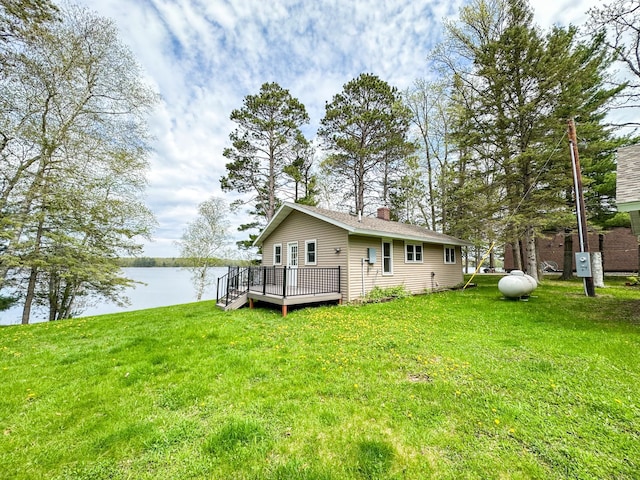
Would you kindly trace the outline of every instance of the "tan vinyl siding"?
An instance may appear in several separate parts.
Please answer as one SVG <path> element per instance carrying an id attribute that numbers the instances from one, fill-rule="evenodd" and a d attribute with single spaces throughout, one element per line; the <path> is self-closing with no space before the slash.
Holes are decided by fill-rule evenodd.
<path id="1" fill-rule="evenodd" d="M 341 290 L 344 294 L 347 290 L 347 257 L 348 253 L 347 232 L 340 228 L 299 212 L 294 211 L 268 236 L 263 244 L 263 256 L 262 265 L 267 266 L 273 266 L 273 244 L 282 244 L 282 266 L 286 266 L 288 261 L 288 253 L 287 244 L 291 242 L 298 242 L 298 267 L 303 268 L 307 267 L 311 268 L 332 267 L 341 266 Z M 316 264 L 311 266 L 305 264 L 306 257 L 305 244 L 309 240 L 316 240 Z M 340 253 L 336 253 L 336 248 L 340 248 Z"/>
<path id="2" fill-rule="evenodd" d="M 376 238 L 359 236 L 351 236 L 349 239 L 349 265 L 348 270 L 350 274 L 348 297 L 349 301 L 362 297 L 363 281 L 364 285 L 365 294 L 370 291 L 375 286 L 385 286 L 387 278 L 382 276 L 382 254 L 381 250 L 382 246 L 381 240 Z M 367 257 L 368 248 L 376 248 L 376 263 L 371 265 L 365 261 L 364 268 L 362 259 Z"/>
<path id="3" fill-rule="evenodd" d="M 382 239 L 373 237 L 353 236 L 350 239 L 350 255 L 349 270 L 351 274 L 349 286 L 349 301 L 362 297 L 363 281 L 365 294 L 376 286 L 383 288 L 402 285 L 413 294 L 418 294 L 452 287 L 461 283 L 463 279 L 460 247 L 456 247 L 456 264 L 444 264 L 444 246 L 422 243 L 423 262 L 405 263 L 405 242 L 400 240 L 393 240 L 393 254 L 392 275 L 382 275 Z M 367 257 L 367 250 L 370 246 L 376 249 L 377 256 L 375 264 L 371 265 L 365 262 L 362 269 L 362 259 Z"/>
<path id="4" fill-rule="evenodd" d="M 464 279 L 463 274 L 461 247 L 455 246 L 455 264 L 444 264 L 444 245 L 431 245 L 427 244 L 425 247 L 425 261 L 434 266 L 433 270 L 436 274 L 433 279 L 434 281 L 433 290 L 439 290 L 453 287 L 462 283 Z"/>

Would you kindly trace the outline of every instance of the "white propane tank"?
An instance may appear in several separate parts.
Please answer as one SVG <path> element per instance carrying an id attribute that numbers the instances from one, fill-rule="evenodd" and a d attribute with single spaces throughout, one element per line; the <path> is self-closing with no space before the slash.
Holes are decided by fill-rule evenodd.
<path id="1" fill-rule="evenodd" d="M 501 278 L 498 284 L 498 288 L 503 295 L 508 298 L 518 298 L 528 296 L 537 286 L 536 280 L 532 277 L 519 270 L 512 270 L 510 274 Z"/>

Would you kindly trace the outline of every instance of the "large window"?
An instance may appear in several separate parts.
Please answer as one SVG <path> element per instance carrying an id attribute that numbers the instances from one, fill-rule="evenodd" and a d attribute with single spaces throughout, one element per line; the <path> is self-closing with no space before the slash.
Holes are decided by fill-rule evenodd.
<path id="1" fill-rule="evenodd" d="M 305 243 L 305 265 L 316 265 L 317 261 L 317 240 L 307 240 Z"/>
<path id="2" fill-rule="evenodd" d="M 274 244 L 273 251 L 273 264 L 276 265 L 281 265 L 282 263 L 282 244 Z"/>
<path id="3" fill-rule="evenodd" d="M 444 263 L 447 264 L 455 264 L 456 260 L 455 247 L 451 246 L 445 246 L 444 249 Z"/>
<path id="4" fill-rule="evenodd" d="M 382 241 L 382 255 L 383 275 L 393 275 L 392 252 L 392 242 Z"/>
<path id="5" fill-rule="evenodd" d="M 422 263 L 423 257 L 422 244 L 405 243 L 405 261 L 408 263 Z"/>

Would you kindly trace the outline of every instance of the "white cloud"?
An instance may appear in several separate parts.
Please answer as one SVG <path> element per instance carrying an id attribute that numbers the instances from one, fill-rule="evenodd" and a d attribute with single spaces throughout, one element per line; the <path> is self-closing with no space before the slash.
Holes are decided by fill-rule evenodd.
<path id="1" fill-rule="evenodd" d="M 225 159 L 222 154 L 234 125 L 228 120 L 232 109 L 241 107 L 244 96 L 257 93 L 262 83 L 276 81 L 304 103 L 312 121 L 304 131 L 312 137 L 324 113 L 324 104 L 342 89 L 342 85 L 364 72 L 374 73 L 400 89 L 408 87 L 414 79 L 428 75 L 426 58 L 429 51 L 442 37 L 442 18 L 455 18 L 464 0 L 358 0 L 354 1 L 328 0 L 242 0 L 75 0 L 114 20 L 120 29 L 122 41 L 131 48 L 152 84 L 160 91 L 163 101 L 149 122 L 155 139 L 146 201 L 156 215 L 159 223 L 154 242 L 145 247 L 146 255 L 171 257 L 178 254 L 173 242 L 179 238 L 185 226 L 196 214 L 198 204 L 213 195 L 232 199 L 237 197 L 221 193 L 219 179 L 225 172 Z M 537 22 L 543 26 L 582 22 L 587 8 L 597 4 L 597 0 L 558 1 L 532 0 Z M 235 226 L 250 220 L 239 215 L 230 219 Z"/>
<path id="2" fill-rule="evenodd" d="M 570 25 L 578 26 L 584 23 L 587 19 L 587 11 L 593 7 L 603 5 L 603 0 L 582 0 L 578 1 L 572 0 L 556 0 L 552 1 L 546 0 L 530 0 L 530 4 L 534 12 L 536 22 L 543 26 L 547 27 L 553 25 L 567 26 Z"/>

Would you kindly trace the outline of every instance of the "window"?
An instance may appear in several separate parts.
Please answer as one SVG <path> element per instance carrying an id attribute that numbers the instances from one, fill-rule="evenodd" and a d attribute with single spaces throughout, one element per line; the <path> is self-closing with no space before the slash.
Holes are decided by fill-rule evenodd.
<path id="1" fill-rule="evenodd" d="M 392 243 L 383 241 L 382 244 L 382 255 L 383 275 L 393 275 L 392 254 Z"/>
<path id="2" fill-rule="evenodd" d="M 307 240 L 305 243 L 305 265 L 316 265 L 317 261 L 316 259 L 317 253 L 317 244 L 316 240 Z"/>
<path id="3" fill-rule="evenodd" d="M 444 246 L 444 263 L 447 264 L 455 264 L 456 262 L 455 247 L 448 246 Z"/>
<path id="4" fill-rule="evenodd" d="M 408 263 L 422 263 L 423 257 L 422 244 L 415 244 L 405 243 L 405 261 Z"/>
<path id="5" fill-rule="evenodd" d="M 282 263 L 282 244 L 274 244 L 273 255 L 273 264 L 276 265 L 281 265 Z"/>

